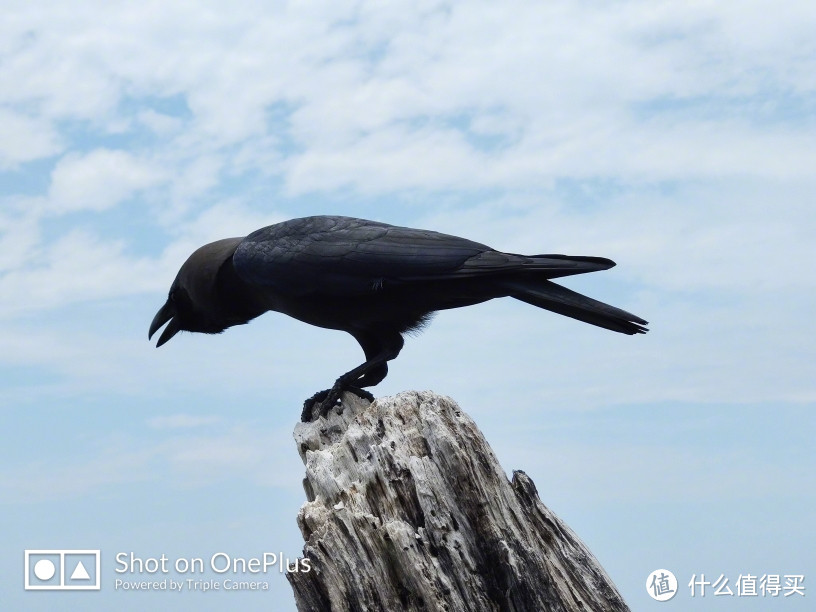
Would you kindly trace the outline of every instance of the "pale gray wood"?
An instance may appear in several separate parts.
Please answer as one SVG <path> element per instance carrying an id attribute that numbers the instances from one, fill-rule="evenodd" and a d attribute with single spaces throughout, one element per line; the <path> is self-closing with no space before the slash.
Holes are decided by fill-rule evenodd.
<path id="1" fill-rule="evenodd" d="M 304 557 L 310 559 L 312 571 L 287 574 L 300 611 L 359 611 L 436 610 L 481 612 L 495 610 L 540 611 L 628 611 L 628 607 L 601 566 L 574 533 L 540 501 L 534 484 L 524 472 L 515 471 L 510 482 L 475 423 L 451 399 L 428 392 L 407 392 L 370 403 L 347 393 L 344 397 L 342 415 L 333 410 L 326 419 L 296 425 L 294 436 L 306 469 L 304 484 L 308 499 L 299 512 L 298 524 L 305 540 Z"/>

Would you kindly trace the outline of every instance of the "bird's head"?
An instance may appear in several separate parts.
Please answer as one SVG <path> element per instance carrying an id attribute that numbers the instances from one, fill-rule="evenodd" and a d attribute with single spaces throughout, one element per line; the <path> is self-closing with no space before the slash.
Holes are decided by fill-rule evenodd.
<path id="1" fill-rule="evenodd" d="M 149 340 L 163 325 L 168 324 L 158 339 L 157 347 L 164 344 L 180 331 L 187 331 L 209 333 L 219 333 L 232 324 L 223 315 L 223 309 L 218 291 L 218 274 L 223 264 L 231 257 L 242 238 L 230 238 L 217 241 L 203 246 L 195 251 L 181 267 L 170 289 L 167 301 L 156 314 L 149 328 Z"/>

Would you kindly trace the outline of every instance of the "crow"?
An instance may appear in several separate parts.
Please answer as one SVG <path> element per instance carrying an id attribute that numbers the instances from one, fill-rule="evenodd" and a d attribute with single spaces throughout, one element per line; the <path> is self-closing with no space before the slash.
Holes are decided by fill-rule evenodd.
<path id="1" fill-rule="evenodd" d="M 373 400 L 373 396 L 363 388 L 379 384 L 387 375 L 389 361 L 397 357 L 404 344 L 403 333 L 420 330 L 436 311 L 473 305 L 500 297 L 509 297 L 603 328 L 629 335 L 645 333 L 647 322 L 633 314 L 592 299 L 550 281 L 555 278 L 609 269 L 616 264 L 607 258 L 550 254 L 528 256 L 497 251 L 483 244 L 438 232 L 394 226 L 369 220 L 339 216 L 311 216 L 267 226 L 244 237 L 227 238 L 200 247 L 184 262 L 170 288 L 168 299 L 155 316 L 149 328 L 149 339 L 167 323 L 156 345 L 160 347 L 180 331 L 219 333 L 232 326 L 246 323 L 267 311 L 277 311 L 314 326 L 348 332 L 358 341 L 365 355 L 365 362 L 339 377 L 331 388 L 317 393 L 305 402 L 301 420 L 310 421 L 315 407 L 324 417 L 345 390 Z"/>

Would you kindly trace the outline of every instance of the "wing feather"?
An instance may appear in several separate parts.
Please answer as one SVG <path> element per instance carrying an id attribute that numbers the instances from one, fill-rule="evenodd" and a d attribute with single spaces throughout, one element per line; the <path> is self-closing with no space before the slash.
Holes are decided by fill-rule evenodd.
<path id="1" fill-rule="evenodd" d="M 247 236 L 236 250 L 233 260 L 238 273 L 246 282 L 279 288 L 295 287 L 298 293 L 325 291 L 344 295 L 370 292 L 373 285 L 422 278 L 443 278 L 455 273 L 469 259 L 490 249 L 486 246 L 472 241 L 431 231 L 407 228 L 347 217 L 308 217 L 266 227 Z"/>
<path id="2" fill-rule="evenodd" d="M 437 232 L 395 226 L 356 218 L 333 216 L 320 216 L 296 219 L 263 228 L 247 236 L 237 248 L 233 260 L 237 273 L 246 282 L 293 294 L 322 293 L 334 295 L 363 295 L 393 283 L 409 283 L 501 275 L 534 273 L 550 278 L 606 269 L 614 265 L 611 260 L 594 257 L 570 257 L 562 255 L 545 255 L 527 256 L 498 252 L 483 244 L 462 238 Z"/>

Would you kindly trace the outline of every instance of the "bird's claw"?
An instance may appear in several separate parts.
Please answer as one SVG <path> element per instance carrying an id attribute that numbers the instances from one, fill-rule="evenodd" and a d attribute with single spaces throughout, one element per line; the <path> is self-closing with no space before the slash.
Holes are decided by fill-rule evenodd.
<path id="1" fill-rule="evenodd" d="M 342 393 L 343 389 L 336 385 L 330 389 L 323 390 L 316 393 L 304 402 L 301 418 L 301 422 L 310 422 L 313 420 L 315 408 L 317 408 L 318 415 L 325 418 L 330 410 L 336 405 Z"/>
<path id="2" fill-rule="evenodd" d="M 331 409 L 338 405 L 338 401 L 344 391 L 348 391 L 369 402 L 374 401 L 374 396 L 366 390 L 359 387 L 351 386 L 342 386 L 335 384 L 332 388 L 320 391 L 315 394 L 304 402 L 301 418 L 301 422 L 308 422 L 312 421 L 314 410 L 317 406 L 319 416 L 326 417 Z M 342 414 L 342 403 L 339 407 L 339 413 Z"/>
<path id="3" fill-rule="evenodd" d="M 311 397 L 304 401 L 301 417 L 301 422 L 311 422 L 313 416 L 314 408 L 319 406 L 319 414 L 325 416 L 323 409 L 323 404 L 331 391 L 329 388 L 316 393 Z"/>

